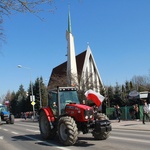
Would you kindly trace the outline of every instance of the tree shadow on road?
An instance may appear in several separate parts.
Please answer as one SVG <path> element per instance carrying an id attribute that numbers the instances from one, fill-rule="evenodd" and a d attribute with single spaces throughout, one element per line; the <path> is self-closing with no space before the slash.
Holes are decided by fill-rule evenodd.
<path id="1" fill-rule="evenodd" d="M 122 125 L 125 126 L 133 126 L 138 124 L 125 124 L 127 125 Z"/>
<path id="2" fill-rule="evenodd" d="M 30 134 L 26 135 L 19 135 L 11 137 L 13 140 L 14 141 L 28 141 L 26 142 L 31 141 L 29 142 L 33 141 L 35 145 L 36 144 L 43 146 L 52 146 L 56 147 L 57 146 L 64 147 L 64 145 L 60 143 L 59 139 L 57 136 L 55 139 L 51 140 L 44 140 L 40 137 L 42 136 L 38 134 L 33 135 Z M 73 145 L 75 146 L 86 147 L 95 145 L 96 144 L 92 144 L 88 143 L 89 142 L 85 140 L 89 140 L 90 141 L 94 138 L 84 137 L 79 137 L 78 141 Z"/>

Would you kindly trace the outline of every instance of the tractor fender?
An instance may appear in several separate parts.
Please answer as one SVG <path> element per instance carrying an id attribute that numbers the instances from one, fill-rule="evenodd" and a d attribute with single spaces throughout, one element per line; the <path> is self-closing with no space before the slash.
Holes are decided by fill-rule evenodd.
<path id="1" fill-rule="evenodd" d="M 41 108 L 39 113 L 42 111 L 44 111 L 47 117 L 49 122 L 54 122 L 55 120 L 52 110 L 51 111 L 50 107 L 44 107 L 46 108 Z"/>

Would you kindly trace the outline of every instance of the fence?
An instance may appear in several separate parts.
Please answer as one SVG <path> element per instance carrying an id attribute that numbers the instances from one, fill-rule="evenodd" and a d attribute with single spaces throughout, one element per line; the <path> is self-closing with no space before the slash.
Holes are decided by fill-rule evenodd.
<path id="1" fill-rule="evenodd" d="M 121 107 L 121 112 L 122 112 L 121 116 L 121 120 L 132 120 L 132 117 L 129 110 L 131 110 L 129 109 L 133 107 L 131 106 L 124 106 L 126 107 Z M 106 115 L 108 116 L 110 120 L 116 119 L 114 115 L 114 109 L 115 111 L 114 107 L 109 107 L 111 108 L 106 108 Z M 143 106 L 139 106 L 139 119 L 142 120 L 143 116 Z"/>

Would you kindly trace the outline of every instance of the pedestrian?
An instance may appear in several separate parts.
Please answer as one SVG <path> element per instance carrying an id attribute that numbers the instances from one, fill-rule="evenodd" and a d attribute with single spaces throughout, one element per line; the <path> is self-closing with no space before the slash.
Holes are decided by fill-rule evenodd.
<path id="1" fill-rule="evenodd" d="M 25 111 L 24 114 L 24 118 L 26 121 L 27 116 Z"/>
<path id="2" fill-rule="evenodd" d="M 120 121 L 121 114 L 121 110 L 119 106 L 119 105 L 116 105 L 115 109 L 115 113 L 117 117 L 118 121 L 119 123 Z"/>
<path id="3" fill-rule="evenodd" d="M 129 110 L 132 121 L 133 120 L 135 119 L 135 105 L 133 105 Z"/>
<path id="4" fill-rule="evenodd" d="M 143 112 L 143 124 L 145 124 L 145 118 L 146 116 L 148 120 L 149 119 L 150 122 L 150 118 L 148 114 L 149 112 L 149 108 L 147 104 L 146 100 L 144 101 Z"/>
<path id="5" fill-rule="evenodd" d="M 138 121 L 140 117 L 139 116 L 139 109 L 138 104 L 135 104 L 135 108 L 134 106 L 135 112 L 135 117 L 137 120 Z"/>

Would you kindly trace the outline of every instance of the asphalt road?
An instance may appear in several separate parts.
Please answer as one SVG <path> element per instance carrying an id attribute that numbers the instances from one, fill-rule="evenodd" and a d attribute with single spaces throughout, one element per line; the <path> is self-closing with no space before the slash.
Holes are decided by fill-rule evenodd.
<path id="1" fill-rule="evenodd" d="M 55 150 L 78 150 L 79 148 L 82 150 L 112 150 L 142 150 L 140 149 L 149 150 L 150 148 L 150 131 L 136 130 L 120 129 L 114 128 L 111 133 L 110 137 L 106 140 L 100 141 L 95 141 L 92 136 L 91 134 L 82 135 L 82 134 L 79 135 L 79 139 L 77 143 L 73 146 L 65 147 L 59 143 L 59 142 L 58 138 L 52 141 L 51 140 L 45 141 L 41 138 L 38 125 L 38 122 L 27 121 L 19 120 L 20 121 L 16 121 L 14 125 L 10 125 L 4 124 L 0 126 L 0 150 L 9 150 L 7 149 L 14 150 L 50 150 L 48 149 Z"/>

